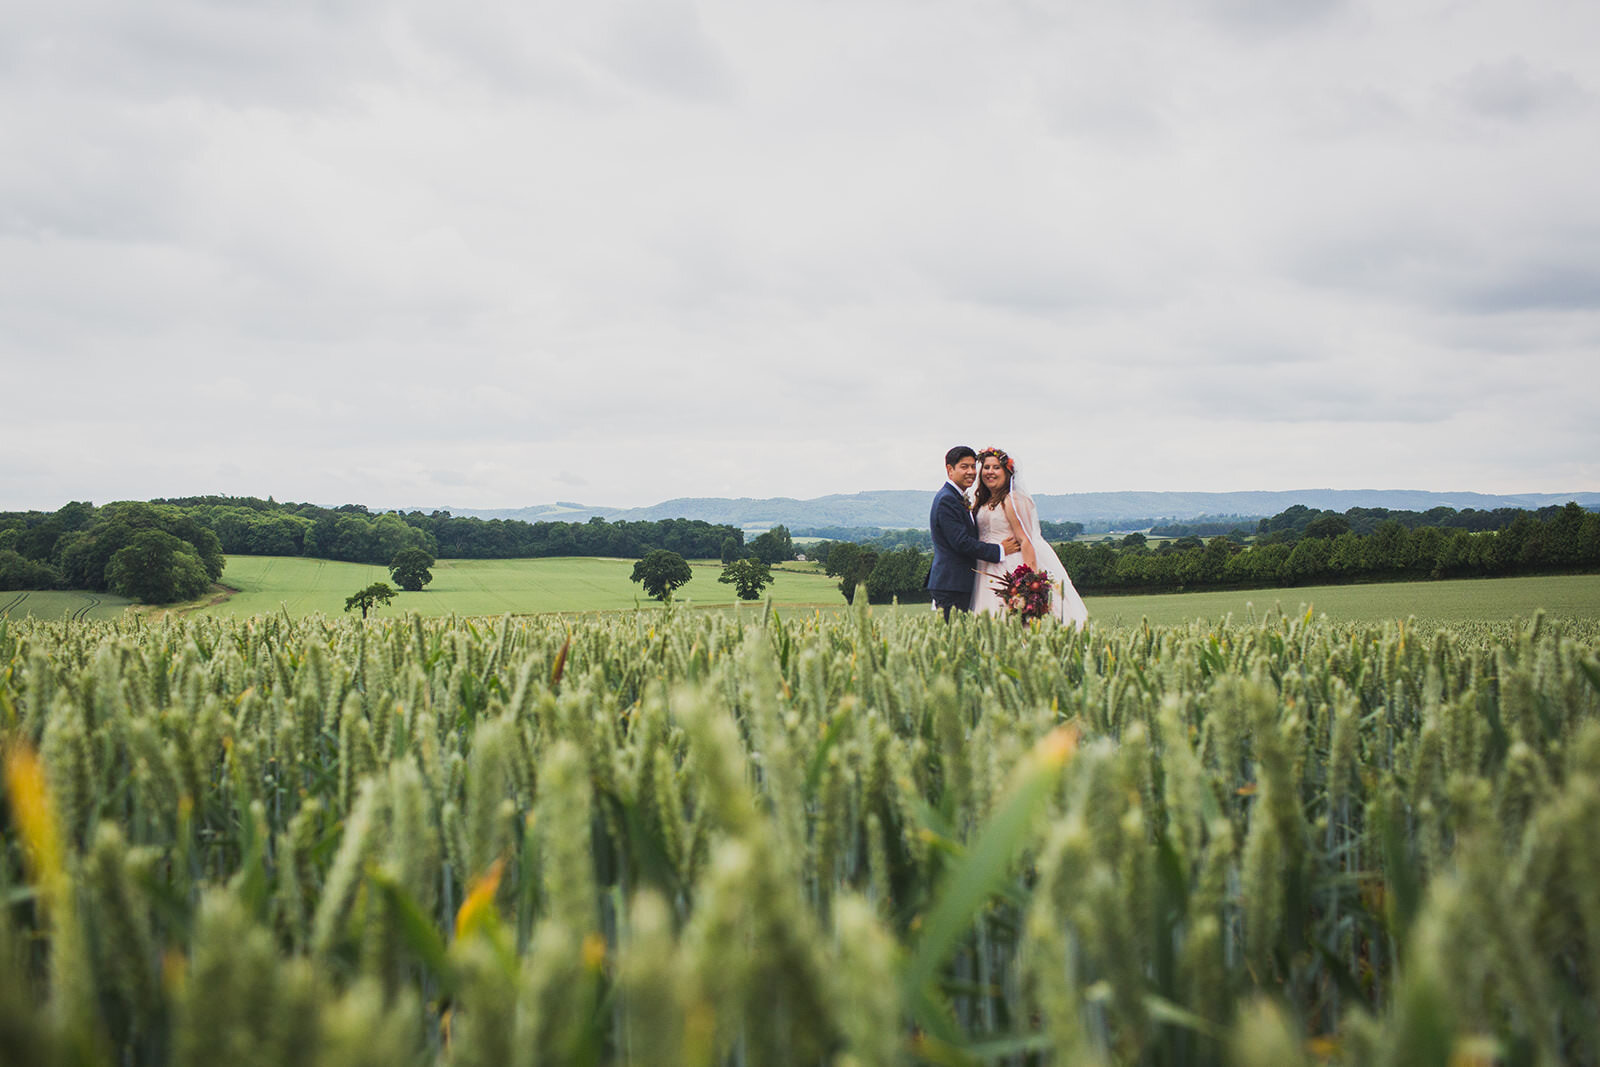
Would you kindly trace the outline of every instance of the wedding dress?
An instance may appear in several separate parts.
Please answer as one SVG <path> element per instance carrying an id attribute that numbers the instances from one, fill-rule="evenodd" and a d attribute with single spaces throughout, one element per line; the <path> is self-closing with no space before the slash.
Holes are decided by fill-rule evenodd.
<path id="1" fill-rule="evenodd" d="M 1004 506 L 980 506 L 976 512 L 979 540 L 998 544 L 1011 536 L 1031 544 L 1038 568 L 1048 574 L 1057 585 L 1051 604 L 1052 613 L 1063 623 L 1082 626 L 1088 619 L 1087 608 L 1054 550 L 1044 538 L 1031 496 L 1019 488 L 1017 476 L 1014 472 L 1009 496 L 1023 530 L 1015 531 Z M 1004 616 L 1007 611 L 996 588 L 1003 576 L 1024 563 L 1023 555 L 1019 552 L 1008 555 L 998 564 L 982 561 L 977 564 L 972 609 L 976 613 L 981 612 Z"/>

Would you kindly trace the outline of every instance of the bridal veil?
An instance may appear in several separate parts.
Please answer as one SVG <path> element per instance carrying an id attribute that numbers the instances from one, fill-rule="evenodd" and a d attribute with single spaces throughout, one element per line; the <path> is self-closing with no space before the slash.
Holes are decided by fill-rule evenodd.
<path id="1" fill-rule="evenodd" d="M 1039 568 L 1051 577 L 1057 589 L 1053 612 L 1062 623 L 1082 626 L 1087 622 L 1088 612 L 1083 600 L 1074 587 L 1066 570 L 1050 543 L 1044 537 L 1034 501 L 1023 485 L 1019 466 L 1013 456 L 1011 477 L 1010 494 L 1017 517 L 1025 527 L 1025 532 L 1033 547 Z"/>

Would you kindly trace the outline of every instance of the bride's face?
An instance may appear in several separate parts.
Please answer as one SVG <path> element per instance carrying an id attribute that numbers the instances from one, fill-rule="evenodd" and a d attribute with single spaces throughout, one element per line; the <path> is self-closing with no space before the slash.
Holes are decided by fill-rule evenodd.
<path id="1" fill-rule="evenodd" d="M 984 459 L 980 475 L 983 484 L 992 491 L 1006 486 L 1008 479 L 1008 475 L 1001 461 L 996 457 L 991 456 Z"/>

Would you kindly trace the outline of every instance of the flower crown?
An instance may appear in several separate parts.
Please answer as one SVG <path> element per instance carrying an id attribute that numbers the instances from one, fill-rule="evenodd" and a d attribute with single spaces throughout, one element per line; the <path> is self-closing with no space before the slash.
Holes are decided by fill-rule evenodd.
<path id="1" fill-rule="evenodd" d="M 980 466 L 985 458 L 992 456 L 1000 460 L 1009 474 L 1014 475 L 1014 460 L 1003 450 L 997 447 L 989 446 L 978 452 L 977 456 Z"/>

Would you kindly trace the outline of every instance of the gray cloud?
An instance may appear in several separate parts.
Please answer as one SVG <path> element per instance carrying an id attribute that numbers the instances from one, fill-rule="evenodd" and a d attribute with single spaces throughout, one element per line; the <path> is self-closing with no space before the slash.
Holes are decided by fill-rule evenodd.
<path id="1" fill-rule="evenodd" d="M 84 1 L 23 12 L 0 46 L 0 373 L 10 389 L 45 401 L 11 408 L 0 432 L 0 508 L 215 490 L 337 502 L 511 506 L 579 493 L 595 504 L 643 504 L 678 495 L 802 496 L 928 482 L 950 437 L 1007 443 L 1040 490 L 1398 485 L 1527 491 L 1592 487 L 1600 437 L 1575 382 L 1600 343 L 1600 211 L 1590 187 L 1600 159 L 1586 74 L 1600 12 L 1562 0 L 1457 5 L 1144 1 L 1116 7 L 891 0 L 473 5 L 450 11 L 405 2 L 226 7 L 173 0 L 133 7 Z"/>
<path id="2" fill-rule="evenodd" d="M 1475 66 L 1452 87 L 1453 95 L 1467 109 L 1478 114 L 1505 121 L 1522 121 L 1547 113 L 1559 113 L 1583 110 L 1592 106 L 1593 97 L 1571 74 L 1556 70 L 1537 70 L 1520 57 Z"/>

